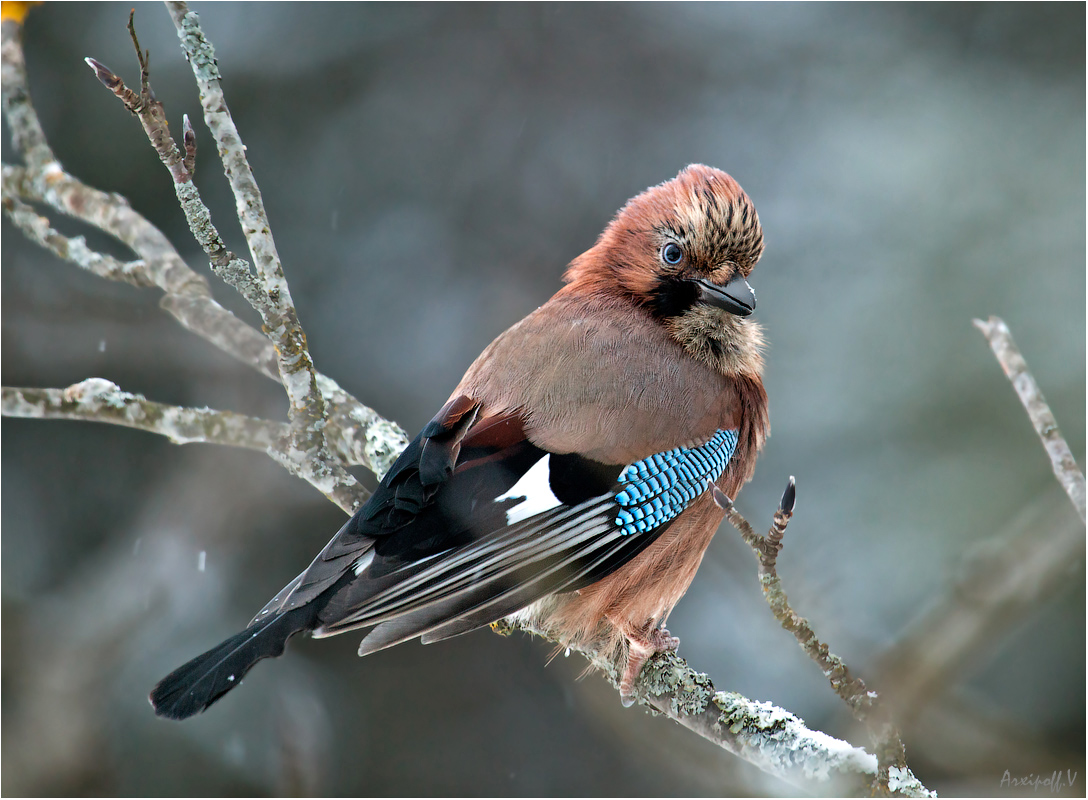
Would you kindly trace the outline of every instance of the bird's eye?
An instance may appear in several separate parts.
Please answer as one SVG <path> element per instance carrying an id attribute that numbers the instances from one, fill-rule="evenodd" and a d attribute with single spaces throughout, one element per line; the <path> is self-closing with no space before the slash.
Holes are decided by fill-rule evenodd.
<path id="1" fill-rule="evenodd" d="M 679 246 L 675 243 L 669 242 L 662 248 L 661 255 L 662 260 L 666 263 L 672 265 L 678 264 L 681 260 L 683 256 L 683 252 Z"/>

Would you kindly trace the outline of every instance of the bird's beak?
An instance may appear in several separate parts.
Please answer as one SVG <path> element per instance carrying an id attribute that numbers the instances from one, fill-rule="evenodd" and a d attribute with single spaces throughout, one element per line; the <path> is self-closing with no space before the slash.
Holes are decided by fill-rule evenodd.
<path id="1" fill-rule="evenodd" d="M 756 299 L 752 289 L 743 276 L 737 274 L 723 286 L 716 285 L 702 280 L 696 280 L 699 292 L 699 301 L 722 309 L 732 314 L 743 317 L 749 316 L 754 310 L 756 306 Z"/>

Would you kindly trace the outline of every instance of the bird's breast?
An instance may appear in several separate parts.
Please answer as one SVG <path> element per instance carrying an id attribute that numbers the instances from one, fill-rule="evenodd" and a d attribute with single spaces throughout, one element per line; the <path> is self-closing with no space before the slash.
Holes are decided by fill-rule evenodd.
<path id="1" fill-rule="evenodd" d="M 728 378 L 688 355 L 662 327 L 640 312 L 586 299 L 557 297 L 497 338 L 470 368 L 455 392 L 480 399 L 487 414 L 517 412 L 523 416 L 527 435 L 534 444 L 552 453 L 577 453 L 603 463 L 627 464 L 680 446 L 701 446 L 720 430 L 736 429 L 740 410 Z"/>

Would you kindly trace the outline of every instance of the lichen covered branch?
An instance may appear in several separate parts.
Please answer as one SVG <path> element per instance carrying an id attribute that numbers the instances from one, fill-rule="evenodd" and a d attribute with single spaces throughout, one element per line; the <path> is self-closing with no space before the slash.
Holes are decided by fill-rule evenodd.
<path id="1" fill-rule="evenodd" d="M 716 691 L 708 676 L 694 670 L 672 652 L 653 658 L 644 669 L 639 681 L 647 705 L 747 761 L 793 785 L 815 793 L 857 795 L 864 794 L 877 775 L 877 759 L 860 748 L 809 728 L 797 717 L 771 704 L 754 701 L 735 693 Z"/>
<path id="2" fill-rule="evenodd" d="M 315 371 L 276 248 L 260 191 L 246 157 L 245 148 L 227 105 L 213 48 L 205 37 L 196 14 L 189 11 L 185 2 L 167 2 L 167 6 L 177 28 L 180 41 L 198 84 L 205 121 L 214 136 L 225 173 L 235 198 L 237 212 L 251 255 L 270 305 L 265 323 L 280 355 L 280 369 L 293 412 L 303 416 L 309 425 L 309 435 L 315 438 L 309 446 L 316 446 L 316 438 L 320 436 L 320 427 L 313 424 L 323 422 L 325 414 L 323 398 L 317 386 Z"/>
<path id="3" fill-rule="evenodd" d="M 211 46 L 205 40 L 195 15 L 175 4 L 170 7 L 178 23 L 183 45 L 199 83 L 206 121 L 218 141 L 218 150 L 235 197 L 238 217 L 259 274 L 255 275 L 247 262 L 228 250 L 196 188 L 189 165 L 195 166 L 195 139 L 190 126 L 184 126 L 185 155 L 169 133 L 164 107 L 151 90 L 148 54 L 141 50 L 131 14 L 128 28 L 141 67 L 140 94 L 128 89 L 121 79 L 97 60 L 86 59 L 100 81 L 113 92 L 140 121 L 151 144 L 172 176 L 175 191 L 192 233 L 210 259 L 213 271 L 237 289 L 261 316 L 264 330 L 275 346 L 277 369 L 289 400 L 291 426 L 281 451 L 281 464 L 312 483 L 343 508 L 352 511 L 362 502 L 363 493 L 355 478 L 329 455 L 324 433 L 327 422 L 327 411 L 308 349 L 281 266 L 259 192 L 219 84 L 219 76 Z"/>
<path id="4" fill-rule="evenodd" d="M 149 401 L 144 396 L 124 391 L 114 383 L 101 378 L 90 378 L 64 389 L 2 387 L 2 409 L 5 416 L 30 418 L 82 420 L 111 423 L 163 435 L 176 444 L 204 442 L 268 451 L 273 448 L 285 432 L 286 424 L 208 408 L 186 408 Z"/>
<path id="5" fill-rule="evenodd" d="M 128 262 L 123 262 L 111 256 L 91 250 L 82 236 L 68 237 L 61 234 L 52 227 L 48 218 L 40 215 L 11 193 L 4 191 L 3 208 L 8 217 L 26 236 L 54 254 L 106 279 L 126 282 L 139 287 L 149 287 L 154 285 L 147 273 L 145 261 L 139 259 Z M 4 172 L 5 180 L 9 173 Z"/>
<path id="6" fill-rule="evenodd" d="M 139 286 L 154 285 L 165 292 L 159 304 L 187 328 L 238 360 L 279 382 L 279 360 L 270 340 L 214 301 L 206 279 L 191 270 L 162 232 L 130 207 L 125 197 L 93 189 L 65 171 L 53 155 L 32 104 L 27 84 L 24 57 L 20 39 L 22 17 L 15 19 L 5 16 L 2 28 L 3 54 L 3 110 L 25 165 L 3 164 L 3 202 L 10 218 L 40 244 L 60 256 L 109 279 L 126 280 Z M 403 431 L 340 388 L 333 380 L 318 375 L 331 407 L 325 431 L 333 443 L 332 463 L 362 464 L 382 475 L 408 440 Z M 29 203 L 43 204 L 105 232 L 132 249 L 138 258 L 124 262 L 87 250 L 79 237 L 60 239 L 47 220 L 29 207 Z M 368 494 L 360 486 L 331 498 L 348 511 L 357 506 Z M 186 129 L 183 154 L 180 164 L 191 176 L 195 165 L 195 137 Z M 308 473 L 325 489 L 330 484 L 316 468 Z M 141 50 L 141 72 L 146 72 L 147 57 Z M 157 129 L 166 133 L 165 117 Z M 154 98 L 147 86 L 149 103 Z"/>
<path id="7" fill-rule="evenodd" d="M 1076 509 L 1082 521 L 1086 522 L 1086 484 L 1084 475 L 1078 467 L 1069 445 L 1062 435 L 1054 416 L 1006 324 L 1000 317 L 992 316 L 986 321 L 976 319 L 972 322 L 986 337 L 998 361 L 1017 393 L 1025 410 L 1049 457 L 1055 475 Z"/>
<path id="8" fill-rule="evenodd" d="M 267 326 L 272 311 L 271 304 L 251 270 L 249 264 L 229 250 L 212 221 L 210 213 L 192 181 L 192 172 L 186 167 L 187 161 L 169 132 L 163 104 L 155 98 L 149 83 L 150 72 L 147 53 L 140 51 L 131 12 L 128 26 L 141 65 L 141 90 L 139 94 L 127 87 L 122 79 L 101 63 L 92 58 L 85 59 L 101 83 L 118 97 L 127 109 L 138 118 L 158 156 L 171 175 L 178 200 L 194 237 L 208 256 L 212 270 L 229 284 L 239 291 L 261 316 Z"/>
<path id="9" fill-rule="evenodd" d="M 329 474 L 312 468 L 309 462 L 289 450 L 288 424 L 250 417 L 227 411 L 180 407 L 149 401 L 144 396 L 124 391 L 110 381 L 100 378 L 90 378 L 64 389 L 2 387 L 2 411 L 5 416 L 30 418 L 82 420 L 114 424 L 163 435 L 175 444 L 208 443 L 262 450 L 293 474 L 314 485 L 328 495 L 333 491 Z"/>
<path id="10" fill-rule="evenodd" d="M 636 690 L 641 703 L 764 771 L 808 792 L 825 795 L 864 796 L 870 794 L 879 777 L 878 757 L 848 743 L 807 727 L 802 719 L 769 703 L 752 700 L 732 692 L 717 691 L 708 675 L 696 671 L 674 652 L 664 652 L 649 658 L 638 677 Z M 903 797 L 935 797 L 905 766 L 889 769 L 885 792 L 889 795 Z M 580 651 L 618 690 L 621 670 L 608 655 L 589 648 Z M 550 631 L 520 623 L 517 628 L 558 643 Z M 515 629 L 508 621 L 491 625 L 496 632 L 506 635 Z"/>
<path id="11" fill-rule="evenodd" d="M 4 3 L 2 19 L 2 67 L 0 71 L 0 88 L 5 116 L 9 122 L 15 147 L 22 155 L 27 166 L 35 172 L 45 174 L 56 161 L 38 117 L 32 105 L 27 87 L 25 59 L 20 39 L 22 23 L 30 4 L 24 3 Z M 18 13 L 10 14 L 8 8 L 18 8 Z"/>

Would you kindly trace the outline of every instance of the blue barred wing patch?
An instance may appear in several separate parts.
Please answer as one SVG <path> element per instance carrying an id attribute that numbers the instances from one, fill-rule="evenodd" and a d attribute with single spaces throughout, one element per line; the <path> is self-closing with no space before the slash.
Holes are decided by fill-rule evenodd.
<path id="1" fill-rule="evenodd" d="M 708 481 L 716 480 L 726 468 L 737 444 L 739 433 L 735 430 L 718 430 L 705 444 L 694 448 L 677 448 L 650 456 L 626 467 L 621 474 L 619 481 L 621 489 L 615 498 L 621 507 L 615 521 L 625 535 L 651 530 L 675 518 L 706 489 Z"/>

